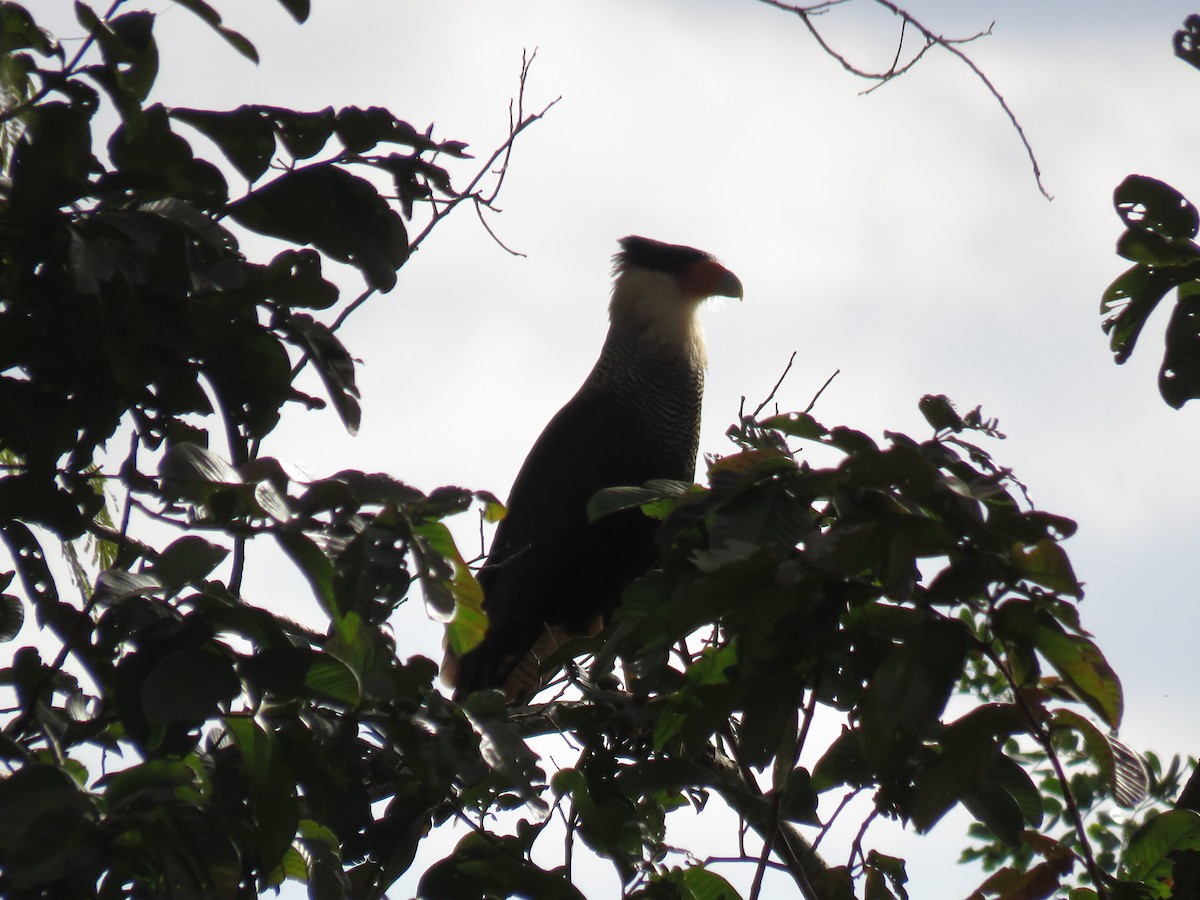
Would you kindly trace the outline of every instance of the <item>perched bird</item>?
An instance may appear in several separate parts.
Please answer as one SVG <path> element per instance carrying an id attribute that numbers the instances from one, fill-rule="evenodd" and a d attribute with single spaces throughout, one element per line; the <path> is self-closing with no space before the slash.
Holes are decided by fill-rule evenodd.
<path id="1" fill-rule="evenodd" d="M 457 661 L 448 657 L 447 673 L 459 700 L 475 690 L 500 687 L 511 701 L 540 687 L 539 664 L 566 638 L 598 631 L 614 610 L 624 587 L 654 564 L 656 522 L 634 508 L 589 523 L 586 510 L 589 499 L 602 488 L 642 484 L 656 478 L 692 481 L 695 471 L 706 355 L 696 312 L 702 301 L 711 296 L 742 297 L 742 283 L 710 255 L 695 249 L 632 236 L 621 239 L 615 257 L 609 331 L 597 362 L 578 392 L 550 421 L 530 451 L 513 485 L 506 515 L 497 528 L 486 563 L 479 572 L 489 624 L 484 641 Z"/>

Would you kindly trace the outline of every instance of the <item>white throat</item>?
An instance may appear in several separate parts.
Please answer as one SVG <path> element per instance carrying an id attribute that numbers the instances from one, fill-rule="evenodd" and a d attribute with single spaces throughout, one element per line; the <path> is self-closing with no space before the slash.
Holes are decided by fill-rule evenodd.
<path id="1" fill-rule="evenodd" d="M 668 274 L 641 269 L 632 269 L 620 273 L 614 284 L 610 308 L 611 333 L 620 334 L 641 343 L 663 345 L 680 349 L 703 367 L 707 363 L 703 333 L 696 313 L 704 297 L 684 296 L 676 279 Z"/>

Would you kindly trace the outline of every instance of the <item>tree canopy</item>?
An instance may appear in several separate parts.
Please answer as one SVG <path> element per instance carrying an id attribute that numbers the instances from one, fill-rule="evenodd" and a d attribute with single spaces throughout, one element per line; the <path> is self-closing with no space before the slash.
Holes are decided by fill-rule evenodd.
<path id="1" fill-rule="evenodd" d="M 76 3 L 82 39 L 72 53 L 21 4 L 2 2 L 4 99 L 0 215 L 0 476 L 0 638 L 14 643 L 28 614 L 47 639 L 28 637 L 0 673 L 13 701 L 0 715 L 0 893 L 7 897 L 246 897 L 298 880 L 315 897 L 379 897 L 413 866 L 419 846 L 454 822 L 463 836 L 420 875 L 420 897 L 581 897 L 575 847 L 611 862 L 629 898 L 760 897 L 767 871 L 784 874 L 806 898 L 907 898 L 905 862 L 864 837 L 875 818 L 893 818 L 922 833 L 960 806 L 977 821 L 964 854 L 990 870 L 976 897 L 1187 897 L 1200 818 L 1177 794 L 1182 764 L 1138 754 L 1111 736 L 1125 712 L 1121 683 L 1079 615 L 1083 590 L 1063 546 L 1076 522 L 1035 506 L 998 452 L 999 424 L 978 408 L 963 412 L 942 394 L 914 398 L 927 427 L 919 434 L 823 423 L 815 411 L 746 410 L 730 428 L 731 451 L 710 459 L 700 485 L 660 481 L 602 491 L 589 508 L 594 518 L 637 507 L 658 521 L 659 565 L 631 585 L 609 630 L 566 646 L 548 664 L 564 674 L 534 705 L 509 709 L 494 691 L 451 702 L 429 657 L 397 655 L 394 628 L 421 601 L 458 652 L 475 645 L 486 627 L 478 584 L 445 519 L 472 512 L 494 522 L 505 510 L 490 492 L 449 486 L 424 493 L 391 474 L 349 470 L 308 478 L 260 449 L 288 412 L 327 410 L 353 433 L 363 416 L 354 359 L 338 331 L 362 303 L 393 288 L 416 248 L 457 208 L 493 209 L 515 143 L 544 114 L 524 107 L 525 62 L 507 139 L 483 153 L 378 107 L 190 109 L 149 102 L 159 63 L 155 14 L 118 0 L 105 14 Z M 1178 287 L 1160 389 L 1174 407 L 1197 395 L 1195 208 L 1166 184 L 1137 175 L 1116 189 L 1122 254 L 1135 263 L 1104 295 L 1105 324 L 1119 360 L 1128 356 L 1150 308 Z M 274 542 L 308 584 L 318 629 L 243 591 L 249 541 Z M 749 836 L 735 858 L 708 858 L 676 838 L 671 811 L 731 808 Z M 255 46 L 202 0 L 177 3 L 242 56 L 257 61 Z M 847 817 L 858 816 L 846 858 L 832 858 L 821 842 Z M 363 292 L 348 299 L 328 273 L 337 264 L 356 272 Z M 1195 65 L 1193 20 L 1177 37 L 1177 52 Z M 280 0 L 297 23 L 308 18 L 307 0 Z M 544 735 L 564 735 L 566 751 L 539 752 Z M 301 388 L 306 368 L 318 373 L 322 396 Z"/>

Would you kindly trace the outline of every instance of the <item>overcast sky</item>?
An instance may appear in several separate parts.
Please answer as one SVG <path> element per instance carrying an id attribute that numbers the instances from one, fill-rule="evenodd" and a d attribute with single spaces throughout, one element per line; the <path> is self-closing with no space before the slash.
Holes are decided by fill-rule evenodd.
<path id="1" fill-rule="evenodd" d="M 1010 437 L 995 453 L 1027 483 L 1038 506 L 1081 522 L 1067 548 L 1087 589 L 1083 619 L 1125 682 L 1127 711 L 1122 740 L 1166 754 L 1198 751 L 1195 554 L 1200 477 L 1195 461 L 1200 407 L 1169 410 L 1155 388 L 1165 316 L 1154 319 L 1130 364 L 1114 367 L 1097 317 L 1101 291 L 1126 265 L 1112 251 L 1120 227 L 1111 205 L 1111 190 L 1130 172 L 1150 173 L 1200 198 L 1200 74 L 1171 56 L 1171 35 L 1194 6 L 1171 0 L 1128 2 L 912 2 L 906 6 L 931 29 L 953 37 L 993 31 L 965 48 L 1011 104 L 1038 156 L 1051 203 L 1038 192 L 1025 151 L 1002 110 L 968 69 L 945 53 L 932 52 L 912 73 L 872 94 L 819 51 L 797 19 L 750 0 L 592 0 L 439 0 L 435 3 L 315 1 L 311 22 L 297 27 L 274 3 L 219 4 L 228 21 L 259 44 L 262 66 L 247 64 L 182 10 L 164 5 L 160 39 L 167 43 L 156 100 L 218 109 L 256 101 L 305 108 L 379 105 L 485 155 L 503 139 L 523 49 L 538 48 L 525 99 L 530 109 L 563 100 L 519 141 L 493 228 L 522 259 L 498 249 L 466 208 L 444 223 L 401 273 L 397 289 L 360 310 L 341 334 L 361 366 L 365 421 L 356 439 L 341 434 L 332 413 L 293 416 L 265 448 L 319 476 L 344 468 L 387 471 L 426 490 L 448 482 L 505 494 L 529 445 L 588 372 L 603 339 L 611 257 L 618 237 L 633 233 L 710 250 L 742 278 L 746 298 L 704 311 L 710 362 L 701 451 L 722 454 L 742 395 L 754 405 L 767 394 L 795 350 L 798 360 L 777 398 L 784 409 L 801 409 L 835 369 L 842 371 L 813 412 L 827 424 L 928 433 L 915 404 L 924 393 L 946 393 L 965 409 L 980 403 Z M 865 68 L 885 69 L 894 55 L 899 22 L 864 0 L 824 16 L 829 39 Z M 956 833 L 937 831 L 942 853 L 914 865 L 913 897 L 954 897 L 975 883 L 943 868 L 961 846 Z M 401 652 L 439 656 L 438 632 L 413 604 L 399 624 Z M 247 580 L 247 592 L 276 593 L 279 573 L 264 565 Z M 469 551 L 475 525 L 464 519 L 457 532 Z"/>

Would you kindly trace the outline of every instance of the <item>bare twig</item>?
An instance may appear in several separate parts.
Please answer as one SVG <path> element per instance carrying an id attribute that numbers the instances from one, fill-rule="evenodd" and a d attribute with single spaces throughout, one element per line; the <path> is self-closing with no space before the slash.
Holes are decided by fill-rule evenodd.
<path id="1" fill-rule="evenodd" d="M 1018 119 L 1004 97 L 989 78 L 959 46 L 991 34 L 991 25 L 985 30 L 964 38 L 949 38 L 936 34 L 891 0 L 872 0 L 902 20 L 901 45 L 905 28 L 910 25 L 924 37 L 925 45 L 909 60 L 900 66 L 900 45 L 891 66 L 883 72 L 873 72 L 863 69 L 835 50 L 818 30 L 813 20 L 815 15 L 825 13 L 832 4 L 822 3 L 812 6 L 803 6 L 776 0 L 759 0 L 769 6 L 795 14 L 803 23 L 811 35 L 825 53 L 840 64 L 848 73 L 877 83 L 863 93 L 868 93 L 907 72 L 933 47 L 941 48 L 956 57 L 971 70 L 1002 109 L 1019 138 L 1031 165 L 1039 192 L 1049 200 L 1054 199 L 1043 184 L 1040 167 L 1034 151 Z"/>
<path id="2" fill-rule="evenodd" d="M 783 372 L 767 396 L 755 409 L 751 417 L 756 419 L 763 409 L 772 401 L 791 369 L 797 356 L 797 351 L 793 351 Z"/>
<path id="3" fill-rule="evenodd" d="M 483 222 L 481 207 L 494 208 L 494 203 L 504 182 L 515 141 L 522 132 L 545 116 L 561 97 L 555 99 L 535 113 L 526 115 L 524 111 L 524 97 L 529 72 L 537 51 L 528 55 L 523 54 L 517 94 L 515 118 L 511 101 L 509 135 L 479 168 L 464 189 L 435 211 L 426 225 L 409 244 L 410 255 L 416 251 L 437 225 L 461 203 L 468 200 L 472 201 Z M 375 293 L 375 288 L 368 288 L 343 310 L 329 327 L 335 333 L 353 313 Z M 489 174 L 496 176 L 496 181 L 486 196 L 479 191 L 479 186 Z M 502 249 L 517 256 L 523 255 L 506 246 L 484 222 L 485 228 Z M 307 352 L 293 369 L 293 377 L 311 359 Z M 502 159 L 499 168 L 492 168 Z"/>
<path id="4" fill-rule="evenodd" d="M 820 389 L 817 391 L 804 411 L 807 415 L 814 408 L 820 397 L 833 381 L 840 373 L 840 368 L 834 371 L 826 380 Z"/>
<path id="5" fill-rule="evenodd" d="M 866 833 L 870 826 L 879 814 L 879 810 L 875 809 L 868 814 L 862 823 L 851 846 L 848 864 L 849 869 L 853 869 L 854 859 L 856 856 L 865 863 L 866 856 L 863 852 L 862 846 Z"/>
<path id="6" fill-rule="evenodd" d="M 434 203 L 434 212 L 422 230 L 409 243 L 409 256 L 415 253 L 437 225 L 465 200 L 472 202 L 489 235 L 504 251 L 517 256 L 524 255 L 506 246 L 483 219 L 482 207 L 495 211 L 494 203 L 504 182 L 515 141 L 522 132 L 545 116 L 562 98 L 556 98 L 535 113 L 526 115 L 524 109 L 524 97 L 529 72 L 537 51 L 531 54 L 523 54 L 514 114 L 514 102 L 510 101 L 509 134 L 478 169 L 465 188 L 439 207 Z M 331 332 L 336 332 L 377 290 L 373 287 L 368 287 L 339 313 L 329 327 Z M 293 380 L 312 359 L 311 351 L 305 351 L 294 365 L 291 373 Z M 486 195 L 479 190 L 480 185 L 491 174 L 497 179 Z M 499 168 L 493 168 L 499 160 Z"/>

